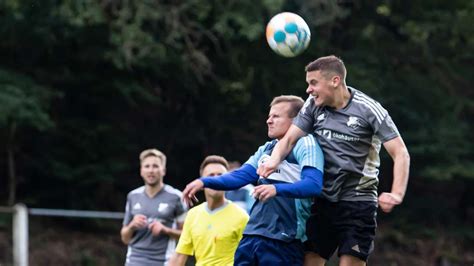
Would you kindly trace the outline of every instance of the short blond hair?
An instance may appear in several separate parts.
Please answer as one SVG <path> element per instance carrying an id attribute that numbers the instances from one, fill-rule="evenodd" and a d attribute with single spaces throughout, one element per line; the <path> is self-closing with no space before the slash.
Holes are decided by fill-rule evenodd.
<path id="1" fill-rule="evenodd" d="M 166 168 L 166 161 L 167 159 L 163 152 L 160 151 L 160 150 L 153 148 L 151 149 L 147 149 L 141 152 L 139 156 L 140 164 L 142 163 L 145 158 L 152 156 L 158 157 L 160 160 L 163 167 Z"/>
<path id="2" fill-rule="evenodd" d="M 303 106 L 304 105 L 304 101 L 301 97 L 293 95 L 282 95 L 280 96 L 274 97 L 274 98 L 270 104 L 270 107 L 282 102 L 291 104 L 290 105 L 290 109 L 288 111 L 288 116 L 291 118 L 295 118 L 298 113 Z"/>

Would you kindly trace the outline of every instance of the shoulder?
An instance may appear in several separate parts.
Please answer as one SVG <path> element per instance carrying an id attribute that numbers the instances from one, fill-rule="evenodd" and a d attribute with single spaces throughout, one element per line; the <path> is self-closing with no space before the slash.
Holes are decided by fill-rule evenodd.
<path id="1" fill-rule="evenodd" d="M 317 105 L 316 107 L 314 100 L 314 96 L 310 95 L 309 95 L 299 113 L 304 114 L 302 115 L 309 113 L 314 110 L 317 109 Z"/>
<path id="2" fill-rule="evenodd" d="M 239 218 L 240 219 L 248 220 L 249 218 L 249 216 L 245 210 L 240 207 L 235 203 L 231 201 L 229 201 L 229 203 L 227 207 L 225 208 L 227 208 L 232 212 L 234 216 Z"/>
<path id="3" fill-rule="evenodd" d="M 192 217 L 190 219 L 195 216 L 198 215 L 204 211 L 205 211 L 206 202 L 204 202 L 188 210 L 187 216 L 186 220 L 188 217 Z"/>
<path id="4" fill-rule="evenodd" d="M 306 115 L 310 115 L 319 113 L 326 107 L 322 106 L 316 106 L 315 104 L 314 97 L 315 96 L 309 95 L 305 102 L 303 106 L 300 110 L 298 114 Z"/>
<path id="5" fill-rule="evenodd" d="M 182 196 L 182 192 L 179 190 L 169 185 L 165 184 L 163 188 L 166 193 L 168 194 L 172 197 L 178 200 L 181 200 Z"/>
<path id="6" fill-rule="evenodd" d="M 298 141 L 298 142 L 305 143 L 311 143 L 309 144 L 316 142 L 316 140 L 314 136 L 315 135 L 309 134 L 305 136 L 300 138 Z"/>
<path id="7" fill-rule="evenodd" d="M 308 134 L 308 135 L 299 139 L 292 151 L 293 156 L 295 156 L 297 162 L 301 163 L 308 162 L 305 160 L 310 160 L 312 164 L 316 161 L 313 160 L 319 160 L 323 158 L 323 153 L 321 148 L 319 144 L 313 134 Z"/>
<path id="8" fill-rule="evenodd" d="M 133 190 L 128 193 L 128 197 L 135 195 L 141 194 L 144 193 L 145 189 L 145 186 L 140 186 L 142 187 L 139 187 Z"/>
<path id="9" fill-rule="evenodd" d="M 264 143 L 264 144 L 259 147 L 259 151 L 261 149 L 264 149 L 262 150 L 268 149 L 266 148 L 273 144 L 274 140 L 270 140 L 272 141 L 268 141 Z"/>
<path id="10" fill-rule="evenodd" d="M 387 110 L 377 101 L 372 98 L 366 94 L 360 91 L 353 88 L 349 88 L 354 91 L 353 98 L 354 105 L 359 108 L 361 112 L 367 116 L 372 116 L 374 117 L 380 122 L 384 119 L 387 114 Z"/>
<path id="11" fill-rule="evenodd" d="M 272 141 L 268 141 L 264 143 L 264 144 L 259 147 L 255 154 L 255 155 L 266 152 L 266 151 L 270 149 L 274 146 L 275 140 L 270 140 Z"/>
<path id="12" fill-rule="evenodd" d="M 295 146 L 295 148 L 304 147 L 302 148 L 308 147 L 312 147 L 317 145 L 317 141 L 316 140 L 312 134 L 309 134 L 305 136 L 300 138 L 297 142 Z"/>

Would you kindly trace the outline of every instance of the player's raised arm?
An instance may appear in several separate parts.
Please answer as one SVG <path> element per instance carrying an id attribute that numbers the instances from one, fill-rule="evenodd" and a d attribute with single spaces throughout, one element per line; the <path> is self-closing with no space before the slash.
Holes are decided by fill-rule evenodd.
<path id="1" fill-rule="evenodd" d="M 295 125 L 291 125 L 283 138 L 279 140 L 272 152 L 271 157 L 259 166 L 257 170 L 257 174 L 263 177 L 268 177 L 271 173 L 275 171 L 280 162 L 287 156 L 296 143 L 299 138 L 305 136 L 306 134 L 305 132 Z"/>

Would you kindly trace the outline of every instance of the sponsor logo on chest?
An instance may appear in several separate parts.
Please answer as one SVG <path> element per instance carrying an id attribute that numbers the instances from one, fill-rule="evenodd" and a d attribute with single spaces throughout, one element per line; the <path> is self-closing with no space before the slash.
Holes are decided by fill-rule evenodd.
<path id="1" fill-rule="evenodd" d="M 169 206 L 169 204 L 167 203 L 160 203 L 158 207 L 158 212 L 162 212 L 166 210 Z"/>
<path id="2" fill-rule="evenodd" d="M 321 136 L 328 140 L 336 139 L 351 142 L 356 142 L 360 141 L 360 138 L 358 137 L 348 135 L 336 132 L 329 129 L 325 129 L 321 130 L 317 130 L 316 133 Z"/>
<path id="3" fill-rule="evenodd" d="M 358 129 L 357 128 L 362 125 L 361 124 L 358 117 L 350 116 L 346 124 L 349 128 L 350 127 L 354 129 Z"/>
<path id="4" fill-rule="evenodd" d="M 321 121 L 325 119 L 326 117 L 324 113 L 321 114 L 317 117 L 317 121 Z"/>

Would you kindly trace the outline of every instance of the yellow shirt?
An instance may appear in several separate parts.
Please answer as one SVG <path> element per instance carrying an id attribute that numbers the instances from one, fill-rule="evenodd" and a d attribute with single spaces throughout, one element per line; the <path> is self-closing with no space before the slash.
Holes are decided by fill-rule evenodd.
<path id="1" fill-rule="evenodd" d="M 194 255 L 196 259 L 196 266 L 203 265 L 233 265 L 234 259 L 234 254 L 249 218 L 248 214 L 242 209 L 232 202 L 228 201 L 228 203 L 221 207 L 212 211 L 209 210 L 205 202 L 193 208 L 188 212 L 178 244 L 176 248 L 176 252 L 187 255 Z"/>

